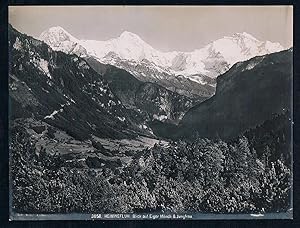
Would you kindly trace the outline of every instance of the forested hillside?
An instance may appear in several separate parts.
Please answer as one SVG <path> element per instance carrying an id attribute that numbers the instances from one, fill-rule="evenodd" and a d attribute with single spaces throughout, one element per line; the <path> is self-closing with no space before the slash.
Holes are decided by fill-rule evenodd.
<path id="1" fill-rule="evenodd" d="M 243 135 L 230 142 L 219 140 L 202 139 L 197 137 L 193 140 L 173 142 L 168 148 L 157 145 L 151 149 L 146 149 L 138 153 L 133 153 L 132 162 L 124 166 L 107 166 L 94 169 L 71 165 L 61 156 L 47 154 L 43 149 L 37 151 L 34 142 L 22 127 L 16 126 L 12 130 L 11 157 L 12 155 L 13 207 L 17 212 L 28 213 L 71 212 L 106 213 L 149 212 L 153 211 L 166 212 L 204 212 L 227 213 L 245 213 L 254 212 L 258 213 L 286 211 L 290 208 L 291 180 L 291 171 L 289 155 L 288 137 L 284 137 L 281 129 L 267 136 L 270 143 L 265 146 L 261 146 L 261 141 L 267 134 L 258 135 L 255 139 L 250 136 L 254 131 L 265 131 L 266 123 L 247 134 L 251 142 Z M 283 115 L 274 119 L 283 127 L 287 116 Z M 286 146 L 281 148 L 270 146 L 277 143 L 278 138 L 282 139 L 281 144 Z"/>

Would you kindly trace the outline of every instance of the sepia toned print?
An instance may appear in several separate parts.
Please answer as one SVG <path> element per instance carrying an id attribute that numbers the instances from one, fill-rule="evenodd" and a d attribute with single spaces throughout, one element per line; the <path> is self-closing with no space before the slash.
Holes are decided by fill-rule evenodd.
<path id="1" fill-rule="evenodd" d="M 10 219 L 15 220 L 65 219 L 218 219 L 283 219 L 292 218 L 292 89 L 293 73 L 292 6 L 97 6 L 93 7 L 59 6 L 10 6 L 9 11 L 9 68 L 10 126 Z"/>

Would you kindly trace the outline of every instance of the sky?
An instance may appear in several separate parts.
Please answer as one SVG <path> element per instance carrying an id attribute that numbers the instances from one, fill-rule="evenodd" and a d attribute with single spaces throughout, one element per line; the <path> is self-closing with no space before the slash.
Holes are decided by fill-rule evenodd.
<path id="1" fill-rule="evenodd" d="M 237 32 L 246 32 L 263 41 L 268 40 L 274 42 L 278 42 L 286 48 L 291 47 L 293 42 L 293 10 L 292 6 L 9 6 L 9 23 L 18 30 L 36 38 L 45 30 L 54 26 L 60 26 L 78 39 L 101 40 L 106 40 L 117 37 L 124 31 L 128 31 L 136 34 L 153 47 L 162 51 L 191 51 L 195 49 L 200 48 L 213 41 L 222 37 L 232 35 Z"/>

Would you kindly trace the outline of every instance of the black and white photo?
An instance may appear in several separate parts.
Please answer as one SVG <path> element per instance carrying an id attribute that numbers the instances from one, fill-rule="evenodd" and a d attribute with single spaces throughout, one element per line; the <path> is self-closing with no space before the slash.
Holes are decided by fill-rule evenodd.
<path id="1" fill-rule="evenodd" d="M 293 88 L 293 6 L 123 6 L 10 6 L 8 31 L 9 65 L 9 118 L 10 220 L 66 219 L 255 219 L 259 218 L 290 219 L 293 214 L 292 162 Z"/>

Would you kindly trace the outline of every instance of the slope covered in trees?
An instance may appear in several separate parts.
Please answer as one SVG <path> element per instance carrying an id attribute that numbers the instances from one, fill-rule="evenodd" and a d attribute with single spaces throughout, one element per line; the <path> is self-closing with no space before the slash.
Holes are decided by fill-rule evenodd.
<path id="1" fill-rule="evenodd" d="M 139 130 L 138 125 L 139 121 L 135 119 L 111 90 L 106 81 L 99 75 L 82 59 L 76 56 L 54 51 L 44 43 L 26 35 L 20 33 L 10 26 L 9 29 L 9 40 L 10 62 L 9 76 L 10 102 L 10 118 L 13 120 L 17 118 L 25 118 L 34 117 L 39 120 L 43 120 L 52 125 L 66 131 L 71 135 L 81 140 L 89 138 L 90 134 L 113 138 L 128 137 L 128 129 L 132 129 Z"/>
<path id="2" fill-rule="evenodd" d="M 261 140 L 251 138 L 250 144 L 246 136 L 240 136 L 236 140 L 229 142 L 196 138 L 190 141 L 183 141 L 173 142 L 168 148 L 157 145 L 151 149 L 147 149 L 133 155 L 132 160 L 128 165 L 88 169 L 69 166 L 63 157 L 47 154 L 43 149 L 39 151 L 35 149 L 35 143 L 22 126 L 15 126 L 12 130 L 11 152 L 13 189 L 13 207 L 16 212 L 29 213 L 37 212 L 41 213 L 56 212 L 84 212 L 105 213 L 112 212 L 116 213 L 157 211 L 162 212 L 196 212 L 203 213 L 212 212 L 216 213 L 283 212 L 290 208 L 291 180 L 291 170 L 290 163 L 281 156 L 266 156 L 264 148 L 255 146 Z M 269 136 L 269 140 L 276 141 L 280 133 Z M 271 153 L 278 154 L 277 147 L 270 147 Z M 263 125 L 256 129 L 263 129 Z M 284 116 L 278 118 L 284 120 Z"/>

